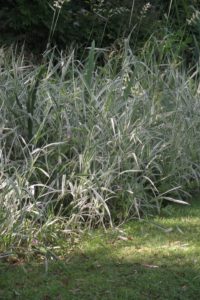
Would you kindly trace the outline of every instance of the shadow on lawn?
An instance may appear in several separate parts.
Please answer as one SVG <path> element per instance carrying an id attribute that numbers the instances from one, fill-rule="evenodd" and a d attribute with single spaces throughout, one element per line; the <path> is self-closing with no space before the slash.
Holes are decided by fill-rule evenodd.
<path id="1" fill-rule="evenodd" d="M 45 264 L 8 265 L 7 263 L 1 264 L 0 283 L 0 299 L 49 300 L 66 300 L 103 299 L 107 300 L 126 299 L 132 300 L 149 299 L 181 299 L 200 299 L 200 294 L 199 284 L 200 278 L 200 273 L 198 272 L 199 260 L 198 253 L 192 251 L 188 259 L 186 253 L 184 253 L 178 251 L 172 255 L 162 254 L 158 256 L 154 253 L 138 253 L 125 256 L 115 256 L 115 252 L 108 249 L 102 248 L 75 254 L 66 264 L 62 261 L 52 261 Z M 121 244 L 121 249 L 124 249 Z"/>
<path id="2" fill-rule="evenodd" d="M 199 204 L 195 203 L 190 209 L 184 208 L 177 208 L 175 213 L 168 217 L 155 218 L 154 222 L 166 228 L 173 228 L 168 232 L 162 231 L 152 224 L 147 222 L 131 222 L 125 226 L 126 235 L 132 238 L 125 240 L 119 238 L 119 233 L 113 233 L 93 232 L 86 237 L 86 241 L 81 242 L 70 255 L 64 255 L 65 259 L 58 261 L 44 259 L 43 263 L 33 262 L 24 264 L 20 263 L 16 264 L 6 262 L 0 264 L 0 300 L 11 300 L 15 299 L 26 300 L 115 300 L 174 300 L 200 299 L 200 290 L 199 286 L 200 278 L 200 216 Z"/>

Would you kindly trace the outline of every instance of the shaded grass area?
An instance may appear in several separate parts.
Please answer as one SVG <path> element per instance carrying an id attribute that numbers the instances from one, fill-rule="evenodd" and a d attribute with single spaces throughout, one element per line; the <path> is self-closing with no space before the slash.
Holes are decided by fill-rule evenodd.
<path id="1" fill-rule="evenodd" d="M 47 258 L 26 262 L 20 260 L 9 259 L 0 263 L 0 299 L 72 299 L 200 299 L 200 293 L 199 285 L 200 277 L 200 205 L 198 200 L 194 200 L 190 206 L 169 206 L 164 209 L 160 217 L 142 221 L 131 221 L 119 229 L 109 230 L 106 235 L 104 231 L 92 231 L 84 235 L 81 241 L 76 244 L 70 253 L 67 245 L 60 250 L 60 256 L 62 260 L 55 261 Z"/>

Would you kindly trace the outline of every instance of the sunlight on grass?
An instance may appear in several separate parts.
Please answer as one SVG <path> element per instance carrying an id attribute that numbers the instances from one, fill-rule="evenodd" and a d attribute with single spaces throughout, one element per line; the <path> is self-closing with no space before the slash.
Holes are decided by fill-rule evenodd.
<path id="1" fill-rule="evenodd" d="M 189 207 L 170 207 L 169 210 L 173 210 L 173 216 L 159 217 L 152 218 L 145 222 L 131 221 L 127 224 L 119 228 L 109 229 L 106 234 L 104 230 L 95 230 L 87 232 L 83 235 L 81 240 L 76 242 L 73 248 L 69 249 L 69 245 L 58 251 L 57 256 L 60 250 L 60 260 L 57 261 L 50 257 L 40 256 L 33 258 L 28 262 L 19 259 L 15 261 L 9 260 L 1 263 L 0 286 L 0 299 L 13 299 L 14 295 L 20 299 L 59 299 L 63 300 L 68 299 L 108 299 L 112 300 L 119 299 L 161 299 L 199 299 L 200 295 L 199 287 L 200 271 L 200 219 L 196 218 L 200 211 L 200 205 L 196 201 Z"/>

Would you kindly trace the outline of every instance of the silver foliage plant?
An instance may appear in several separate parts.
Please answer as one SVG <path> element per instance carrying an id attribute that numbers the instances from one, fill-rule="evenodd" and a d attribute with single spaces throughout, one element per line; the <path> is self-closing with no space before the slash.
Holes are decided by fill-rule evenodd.
<path id="1" fill-rule="evenodd" d="M 12 51 L 1 50 L 0 73 L 0 116 L 0 202 L 1 234 L 24 237 L 41 236 L 58 222 L 63 229 L 112 225 L 131 218 L 142 218 L 155 212 L 159 212 L 164 201 L 186 204 L 189 197 L 188 191 L 198 187 L 200 172 L 199 132 L 200 128 L 200 107 L 198 85 L 195 74 L 184 72 L 173 63 L 169 53 L 168 62 L 164 65 L 156 64 L 153 54 L 147 61 L 145 56 L 138 58 L 133 54 L 126 41 L 124 48 L 106 62 L 105 66 L 97 66 L 96 61 L 98 56 L 106 53 L 107 49 L 96 49 L 94 42 L 89 50 L 88 57 L 84 65 L 75 60 L 73 51 L 68 57 L 61 53 L 60 62 L 53 64 L 53 54 L 42 67 L 28 64 L 23 55 L 15 56 Z"/>

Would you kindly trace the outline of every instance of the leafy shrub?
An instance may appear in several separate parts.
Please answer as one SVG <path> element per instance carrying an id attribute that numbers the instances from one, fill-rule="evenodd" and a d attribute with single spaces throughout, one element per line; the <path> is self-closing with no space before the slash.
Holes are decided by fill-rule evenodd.
<path id="1" fill-rule="evenodd" d="M 134 27 L 134 43 L 137 39 L 142 40 L 145 35 L 149 34 L 155 25 L 151 20 L 159 19 L 160 13 L 157 9 L 157 5 L 158 1 L 154 1 L 153 5 L 147 4 L 146 1 L 108 1 L 104 0 L 98 1 L 62 1 L 46 0 L 42 1 L 36 0 L 32 1 L 22 0 L 10 1 L 2 3 L 2 7 L 0 15 L 0 26 L 2 34 L 1 41 L 5 43 L 8 39 L 12 42 L 17 40 L 22 42 L 25 40 L 30 46 L 39 51 L 44 50 L 48 42 L 49 35 L 50 33 L 52 43 L 57 45 L 61 48 L 65 47 L 73 43 L 86 46 L 90 45 L 92 40 L 95 40 L 97 46 L 102 47 L 107 46 L 114 42 L 117 38 L 128 35 Z"/>

